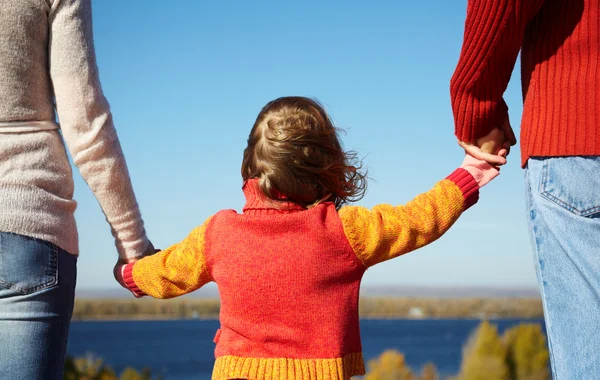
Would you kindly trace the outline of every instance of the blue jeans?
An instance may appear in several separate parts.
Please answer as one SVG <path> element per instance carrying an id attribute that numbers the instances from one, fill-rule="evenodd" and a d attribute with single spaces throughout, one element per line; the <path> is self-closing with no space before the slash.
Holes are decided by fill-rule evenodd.
<path id="1" fill-rule="evenodd" d="M 527 207 L 531 239 L 534 250 L 536 271 L 543 302 L 553 376 L 555 380 L 590 379 L 600 379 L 600 156 L 584 157 L 530 158 L 525 172 L 527 195 Z"/>
<path id="2" fill-rule="evenodd" d="M 0 379 L 21 380 L 58 380 L 62 378 L 70 320 L 73 312 L 77 257 L 72 255 L 48 242 L 16 234 L 0 232 Z"/>

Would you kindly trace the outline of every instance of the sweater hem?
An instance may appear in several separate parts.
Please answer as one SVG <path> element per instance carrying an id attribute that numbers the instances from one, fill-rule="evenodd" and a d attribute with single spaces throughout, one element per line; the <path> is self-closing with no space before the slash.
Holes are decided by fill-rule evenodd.
<path id="1" fill-rule="evenodd" d="M 568 157 L 595 157 L 600 156 L 600 150 L 596 151 L 584 152 L 574 153 L 570 152 L 566 153 L 552 153 L 544 152 L 543 154 L 537 151 L 529 153 L 523 151 L 521 161 L 521 167 L 522 169 L 526 167 L 527 163 L 530 158 L 545 158 Z"/>
<path id="2" fill-rule="evenodd" d="M 79 255 L 78 234 L 74 214 L 77 203 L 71 199 L 64 199 L 40 188 L 21 184 L 5 183 L 0 183 L 0 231 L 27 236 L 43 240 L 53 244 L 73 255 Z"/>
<path id="3" fill-rule="evenodd" d="M 230 356 L 221 356 L 216 359 L 212 376 L 212 380 L 244 379 L 261 380 L 271 379 L 304 380 L 347 380 L 354 376 L 365 375 L 365 370 L 363 357 L 361 352 L 349 354 L 343 357 L 322 359 L 267 358 Z"/>

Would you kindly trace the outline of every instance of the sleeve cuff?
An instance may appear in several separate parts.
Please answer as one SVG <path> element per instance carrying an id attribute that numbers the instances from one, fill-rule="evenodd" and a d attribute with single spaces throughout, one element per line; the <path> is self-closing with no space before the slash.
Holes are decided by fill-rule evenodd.
<path id="1" fill-rule="evenodd" d="M 136 284 L 133 278 L 132 270 L 135 263 L 130 263 L 125 266 L 123 274 L 123 279 L 125 284 L 130 291 L 137 297 L 141 297 L 146 295 L 146 293 L 141 290 Z"/>
<path id="2" fill-rule="evenodd" d="M 475 179 L 467 170 L 461 168 L 457 168 L 453 173 L 449 175 L 446 179 L 454 182 L 461 191 L 463 195 L 464 199 L 464 205 L 463 210 L 467 210 L 469 208 L 477 202 L 479 198 L 479 187 Z"/>

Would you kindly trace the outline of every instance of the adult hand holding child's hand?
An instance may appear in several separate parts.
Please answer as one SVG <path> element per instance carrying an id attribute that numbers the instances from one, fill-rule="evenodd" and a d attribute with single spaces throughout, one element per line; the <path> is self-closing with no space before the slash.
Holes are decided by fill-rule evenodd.
<path id="1" fill-rule="evenodd" d="M 136 262 L 139 258 L 124 259 L 120 258 L 115 265 L 113 269 L 113 274 L 117 282 L 124 288 L 130 290 L 127 286 L 124 281 L 123 274 L 124 269 L 126 265 L 132 263 Z M 155 248 L 151 242 L 149 242 L 148 246 L 143 254 L 143 257 L 150 256 L 160 251 L 161 250 Z M 139 298 L 141 297 L 134 293 L 135 298 Z"/>
<path id="2" fill-rule="evenodd" d="M 476 159 L 486 161 L 491 164 L 498 166 L 506 164 L 506 158 L 510 152 L 510 147 L 516 144 L 516 139 L 508 118 L 507 116 L 505 120 L 501 126 L 493 129 L 486 135 L 473 142 L 458 141 L 459 145 L 464 149 L 467 154 L 472 156 Z"/>
<path id="3" fill-rule="evenodd" d="M 493 179 L 499 175 L 499 169 L 485 161 L 479 160 L 467 154 L 461 166 L 461 168 L 466 170 L 474 177 L 480 188 L 484 186 L 488 183 Z M 506 154 L 505 148 L 500 150 L 499 154 Z"/>

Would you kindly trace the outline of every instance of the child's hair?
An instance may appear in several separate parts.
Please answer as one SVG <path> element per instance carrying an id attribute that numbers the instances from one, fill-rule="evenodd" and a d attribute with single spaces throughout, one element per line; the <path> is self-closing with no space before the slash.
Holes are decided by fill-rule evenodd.
<path id="1" fill-rule="evenodd" d="M 324 109 L 317 101 L 302 97 L 282 97 L 268 103 L 262 108 L 250 133 L 244 154 L 241 172 L 244 181 L 252 178 L 256 178 L 263 193 L 272 199 L 279 200 L 282 196 L 304 207 L 308 207 L 324 201 L 332 201 L 338 209 L 345 203 L 362 199 L 366 189 L 366 176 L 359 171 L 363 165 L 355 152 L 344 152 L 339 141 L 337 131 Z"/>

